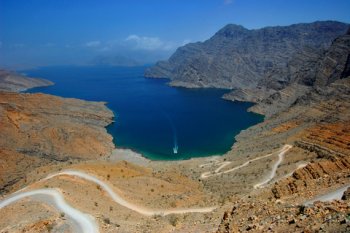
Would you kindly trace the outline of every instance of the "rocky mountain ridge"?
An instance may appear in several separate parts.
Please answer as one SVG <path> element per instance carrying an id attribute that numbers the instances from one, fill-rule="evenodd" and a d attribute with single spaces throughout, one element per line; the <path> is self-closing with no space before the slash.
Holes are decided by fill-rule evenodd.
<path id="1" fill-rule="evenodd" d="M 349 70 L 350 62 L 349 58 L 350 48 L 350 35 L 348 30 L 346 34 L 338 37 L 331 44 L 328 50 L 319 55 L 314 57 L 310 57 L 299 62 L 299 66 L 292 65 L 296 62 L 294 57 L 289 64 L 295 71 L 289 76 L 277 71 L 275 75 L 279 74 L 282 78 L 287 76 L 289 80 L 282 84 L 276 79 L 267 78 L 262 80 L 256 88 L 238 89 L 227 94 L 223 97 L 230 100 L 249 101 L 257 104 L 249 110 L 263 114 L 268 117 L 287 109 L 294 104 L 304 102 L 308 104 L 312 101 L 317 101 L 334 95 L 339 97 L 343 95 L 345 99 L 348 94 L 347 89 L 347 83 L 345 79 L 349 76 Z"/>
<path id="2" fill-rule="evenodd" d="M 270 27 L 254 30 L 249 30 L 241 26 L 231 24 L 226 26 L 220 30 L 211 38 L 204 42 L 191 43 L 180 48 L 166 61 L 159 62 L 154 66 L 145 71 L 145 76 L 154 78 L 161 77 L 169 78 L 171 81 L 170 85 L 189 87 L 211 87 L 233 89 L 255 88 L 263 79 L 271 79 L 277 83 L 283 84 L 284 82 L 288 82 L 288 77 L 296 70 L 300 70 L 300 65 L 304 65 L 307 70 L 309 66 L 304 60 L 312 63 L 317 60 L 322 51 L 328 48 L 328 47 L 335 38 L 345 33 L 348 27 L 348 24 L 332 21 L 322 21 L 306 24 L 297 24 L 289 26 L 280 27 Z M 293 68 L 293 62 L 297 66 Z M 278 70 L 279 74 L 275 75 Z"/>

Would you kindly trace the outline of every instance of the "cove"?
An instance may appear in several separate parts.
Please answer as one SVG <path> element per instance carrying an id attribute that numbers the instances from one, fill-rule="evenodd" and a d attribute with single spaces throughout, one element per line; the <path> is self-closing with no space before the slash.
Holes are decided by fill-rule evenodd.
<path id="1" fill-rule="evenodd" d="M 224 100 L 220 97 L 228 90 L 212 89 L 191 89 L 171 87 L 167 85 L 168 79 L 153 79 L 143 78 L 145 67 L 75 66 L 58 66 L 56 67 L 45 67 L 23 71 L 27 76 L 44 78 L 55 82 L 54 86 L 36 88 L 29 90 L 30 93 L 40 92 L 65 97 L 77 98 L 94 101 L 106 101 L 108 107 L 115 112 L 115 122 L 107 127 L 108 132 L 113 136 L 116 147 L 123 148 L 129 148 L 152 160 L 179 160 L 207 156 L 224 154 L 229 150 L 235 141 L 234 137 L 242 130 L 262 121 L 264 117 L 247 111 L 251 104 Z"/>

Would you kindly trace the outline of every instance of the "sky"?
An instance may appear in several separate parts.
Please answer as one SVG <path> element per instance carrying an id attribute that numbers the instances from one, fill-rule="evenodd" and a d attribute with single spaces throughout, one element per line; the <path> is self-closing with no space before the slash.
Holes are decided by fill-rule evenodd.
<path id="1" fill-rule="evenodd" d="M 255 29 L 267 26 L 287 25 L 304 22 L 311 22 L 319 20 L 335 20 L 350 23 L 350 0 L 122 0 L 0 0 L 0 67 L 15 69 L 20 69 L 40 66 L 61 65 L 80 65 L 93 64 L 103 58 L 114 58 L 118 60 L 131 60 L 141 64 L 148 63 L 153 63 L 158 60 L 167 59 L 178 47 L 190 42 L 205 41 L 221 28 L 230 23 L 238 24 L 250 29 Z"/>

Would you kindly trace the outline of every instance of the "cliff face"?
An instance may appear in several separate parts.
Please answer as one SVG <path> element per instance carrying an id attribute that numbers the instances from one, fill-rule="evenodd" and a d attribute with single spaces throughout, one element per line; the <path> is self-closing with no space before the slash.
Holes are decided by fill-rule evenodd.
<path id="1" fill-rule="evenodd" d="M 91 159 L 96 159 L 102 156 L 109 155 L 114 147 L 111 136 L 106 131 L 104 127 L 112 122 L 113 113 L 105 107 L 104 103 L 98 102 L 90 102 L 74 99 L 68 99 L 42 94 L 22 94 L 6 92 L 0 92 L 0 126 L 1 130 L 0 139 L 0 155 L 2 168 L 0 172 L 0 191 L 10 185 L 29 171 L 36 167 L 53 162 L 63 162 L 72 159 L 78 159 L 82 160 Z"/>
<path id="2" fill-rule="evenodd" d="M 322 59 L 319 63 L 317 69 L 315 84 L 315 86 L 320 87 L 327 86 L 332 83 L 339 79 L 347 78 L 350 74 L 350 28 L 347 33 L 343 36 L 341 36 L 334 40 L 332 44 Z"/>
<path id="3" fill-rule="evenodd" d="M 50 81 L 43 79 L 35 78 L 31 78 L 12 72 L 5 70 L 0 69 L 0 91 L 4 91 L 17 92 L 24 91 L 31 88 L 43 86 L 49 86 L 54 84 Z"/>
<path id="4" fill-rule="evenodd" d="M 329 21 L 306 24 L 299 24 L 283 27 L 271 27 L 255 30 L 249 30 L 241 26 L 233 25 L 228 25 L 219 31 L 210 39 L 202 43 L 192 43 L 179 48 L 167 61 L 159 62 L 145 72 L 145 77 L 166 77 L 172 80 L 171 84 L 176 86 L 195 87 L 213 87 L 233 89 L 255 88 L 262 82 L 268 83 L 276 89 L 283 87 L 285 83 L 298 76 L 295 72 L 301 72 L 300 67 L 304 66 L 307 71 L 312 68 L 311 64 L 316 62 L 319 57 L 322 50 L 327 48 L 335 38 L 345 33 L 348 27 L 347 24 Z"/>
<path id="5" fill-rule="evenodd" d="M 293 57 L 288 63 L 289 70 L 287 73 L 279 69 L 271 71 L 272 76 L 264 77 L 259 83 L 257 87 L 251 88 L 246 88 L 235 90 L 225 95 L 224 98 L 231 100 L 248 101 L 258 103 L 249 110 L 263 114 L 269 117 L 289 108 L 290 106 L 301 103 L 310 104 L 310 102 L 317 102 L 330 96 L 347 96 L 348 81 L 346 79 L 350 73 L 350 61 L 349 57 L 350 51 L 350 36 L 347 32 L 347 34 L 340 36 L 333 41 L 328 49 L 322 53 L 314 53 L 314 56 L 304 56 L 300 53 Z"/>

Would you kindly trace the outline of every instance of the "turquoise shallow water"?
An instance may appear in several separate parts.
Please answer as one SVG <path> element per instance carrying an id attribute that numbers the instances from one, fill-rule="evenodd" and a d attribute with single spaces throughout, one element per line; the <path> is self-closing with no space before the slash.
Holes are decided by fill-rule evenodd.
<path id="1" fill-rule="evenodd" d="M 170 87 L 166 85 L 169 80 L 161 79 L 148 79 L 143 77 L 144 67 L 45 67 L 43 68 L 23 71 L 29 76 L 45 78 L 55 82 L 54 86 L 33 89 L 28 92 L 41 92 L 66 97 L 73 97 L 88 100 L 108 102 L 107 106 L 115 112 L 115 122 L 107 128 L 109 133 L 113 135 L 116 146 L 128 148 L 143 154 L 144 156 L 154 160 L 176 160 L 213 155 L 222 154 L 229 151 L 234 142 L 234 137 L 242 130 L 263 120 L 262 116 L 246 112 L 247 108 L 252 106 L 248 103 L 235 103 L 224 100 L 220 97 L 227 91 L 216 89 L 190 89 Z"/>

